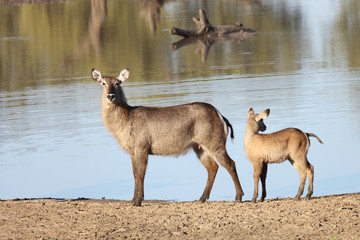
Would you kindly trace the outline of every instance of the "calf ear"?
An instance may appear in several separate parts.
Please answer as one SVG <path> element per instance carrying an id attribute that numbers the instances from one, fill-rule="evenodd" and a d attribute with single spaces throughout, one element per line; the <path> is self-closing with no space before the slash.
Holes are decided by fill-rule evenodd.
<path id="1" fill-rule="evenodd" d="M 100 83 L 102 82 L 102 76 L 100 72 L 101 71 L 99 71 L 94 68 L 91 70 L 91 75 L 94 81 L 96 81 Z"/>
<path id="2" fill-rule="evenodd" d="M 270 109 L 266 109 L 265 111 L 257 115 L 255 119 L 257 122 L 261 120 L 259 119 L 266 119 L 270 113 Z"/>
<path id="3" fill-rule="evenodd" d="M 122 70 L 117 78 L 119 81 L 124 82 L 129 78 L 129 76 L 130 72 L 128 68 L 126 68 Z"/>
<path id="4" fill-rule="evenodd" d="M 254 111 L 251 107 L 248 112 L 248 118 L 250 118 L 250 116 L 254 114 Z"/>

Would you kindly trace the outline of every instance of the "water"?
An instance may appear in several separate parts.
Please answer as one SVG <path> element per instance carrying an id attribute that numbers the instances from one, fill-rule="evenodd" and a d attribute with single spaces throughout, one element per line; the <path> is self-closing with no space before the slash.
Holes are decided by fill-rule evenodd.
<path id="1" fill-rule="evenodd" d="M 131 77 L 123 86 L 130 105 L 166 106 L 197 101 L 210 102 L 234 125 L 235 140 L 227 143 L 229 154 L 236 162 L 239 178 L 245 192 L 245 199 L 251 199 L 253 190 L 252 166 L 245 158 L 242 142 L 248 109 L 252 106 L 258 113 L 270 107 L 271 113 L 267 121 L 268 133 L 292 126 L 316 134 L 325 142 L 323 146 L 313 138 L 308 157 L 315 168 L 314 196 L 360 191 L 360 166 L 357 151 L 360 141 L 359 107 L 360 101 L 360 51 L 359 2 L 355 0 L 333 2 L 329 0 L 313 1 L 193 1 L 177 2 L 167 1 L 163 4 L 152 5 L 147 1 L 86 1 L 82 0 L 47 4 L 0 6 L 0 155 L 0 199 L 43 197 L 78 198 L 76 197 L 131 199 L 133 192 L 133 180 L 130 157 L 118 147 L 116 142 L 103 126 L 100 111 L 101 86 L 91 80 L 90 71 L 94 66 L 106 75 L 117 75 L 124 66 L 131 69 Z M 184 201 L 198 199 L 205 187 L 207 172 L 192 152 L 179 158 L 151 156 L 145 181 L 145 198 Z M 247 27 L 257 30 L 257 36 L 243 42 L 229 41 L 212 44 L 206 58 L 197 50 L 200 44 L 194 44 L 172 51 L 170 46 L 182 38 L 169 34 L 171 26 L 186 29 L 195 28 L 192 17 L 198 16 L 198 8 L 204 8 L 211 23 L 215 25 L 233 24 L 239 20 Z M 287 162 L 268 166 L 268 197 L 293 197 L 296 193 L 299 181 L 298 173 Z M 227 172 L 220 166 L 209 200 L 233 200 L 235 195 L 234 186 Z"/>

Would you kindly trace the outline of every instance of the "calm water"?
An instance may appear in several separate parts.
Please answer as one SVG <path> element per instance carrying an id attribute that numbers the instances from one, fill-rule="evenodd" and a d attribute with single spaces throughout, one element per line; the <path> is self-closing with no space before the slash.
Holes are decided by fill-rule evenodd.
<path id="1" fill-rule="evenodd" d="M 326 144 L 322 145 L 313 139 L 308 156 L 315 169 L 315 196 L 360 191 L 360 159 L 357 151 L 360 144 L 360 49 L 359 0 L 337 1 L 324 0 L 318 1 L 193 1 L 177 2 L 167 1 L 163 4 L 151 4 L 147 1 L 122 0 L 80 1 L 34 5 L 0 6 L 0 198 L 49 197 L 78 198 L 76 197 L 131 199 L 133 192 L 133 180 L 130 157 L 122 151 L 103 125 L 100 112 L 101 87 L 90 79 L 90 69 L 96 66 L 104 75 L 116 75 L 124 66 L 131 69 L 131 79 L 123 86 L 130 105 L 166 106 L 197 101 L 209 102 L 217 107 L 234 125 L 235 140 L 227 144 L 230 156 L 236 161 L 239 177 L 245 192 L 245 199 L 251 199 L 253 189 L 252 166 L 245 158 L 242 142 L 248 109 L 252 106 L 258 113 L 270 107 L 271 113 L 267 121 L 268 133 L 292 126 L 318 135 Z M 181 200 L 198 200 L 205 186 L 207 172 L 192 152 L 179 158 L 150 156 L 145 183 L 145 199 Z M 199 50 L 201 45 L 197 43 L 172 51 L 170 46 L 182 38 L 168 34 L 172 26 L 187 29 L 195 28 L 192 17 L 198 16 L 198 8 L 204 8 L 213 25 L 233 24 L 240 20 L 245 26 L 257 30 L 257 37 L 243 41 L 228 41 L 212 45 L 206 58 Z M 268 179 L 268 197 L 292 197 L 296 194 L 299 181 L 299 174 L 287 163 L 269 166 Z M 227 172 L 221 166 L 209 200 L 233 200 L 235 196 L 234 186 Z"/>

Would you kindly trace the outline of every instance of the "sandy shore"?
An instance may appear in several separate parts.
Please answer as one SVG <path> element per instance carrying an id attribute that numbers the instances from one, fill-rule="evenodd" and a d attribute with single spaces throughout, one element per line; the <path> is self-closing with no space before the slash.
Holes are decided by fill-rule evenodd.
<path id="1" fill-rule="evenodd" d="M 56 199 L 10 200 L 0 201 L 0 239 L 360 239 L 360 193 L 320 197 L 307 200 L 296 201 L 292 199 L 269 199 L 262 203 L 254 204 L 250 202 L 237 203 L 222 201 L 212 201 L 202 204 L 198 202 L 179 202 L 145 201 L 142 207 L 133 207 L 129 201 L 107 200 L 62 200 Z"/>

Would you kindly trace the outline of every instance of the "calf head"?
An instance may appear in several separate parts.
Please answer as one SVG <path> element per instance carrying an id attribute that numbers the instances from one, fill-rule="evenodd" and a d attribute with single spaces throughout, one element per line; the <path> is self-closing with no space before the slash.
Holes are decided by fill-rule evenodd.
<path id="1" fill-rule="evenodd" d="M 254 111 L 251 107 L 248 113 L 248 117 L 247 126 L 251 128 L 255 133 L 258 133 L 259 131 L 263 132 L 266 130 L 266 126 L 263 121 L 264 118 L 265 120 L 268 116 L 270 112 L 270 109 L 267 109 L 263 112 L 259 114 L 254 113 Z"/>

